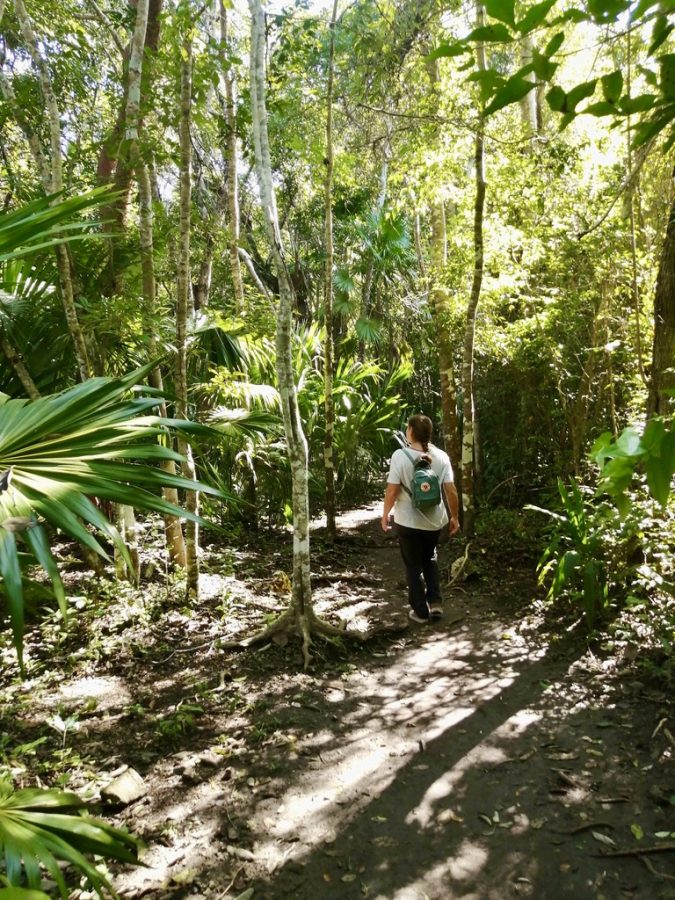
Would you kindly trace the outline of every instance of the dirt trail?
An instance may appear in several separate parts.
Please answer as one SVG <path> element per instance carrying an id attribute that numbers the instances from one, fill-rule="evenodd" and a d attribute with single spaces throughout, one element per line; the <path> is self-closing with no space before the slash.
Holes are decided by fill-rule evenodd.
<path id="1" fill-rule="evenodd" d="M 76 704 L 97 688 L 100 702 L 79 739 L 78 752 L 96 758 L 100 769 L 130 763 L 142 773 L 148 793 L 121 813 L 119 819 L 147 841 L 142 867 L 116 871 L 115 884 L 122 896 L 322 900 L 364 898 L 383 900 L 501 900 L 508 897 L 666 900 L 675 896 L 672 850 L 645 854 L 645 849 L 675 842 L 675 782 L 672 767 L 674 721 L 667 697 L 658 688 L 615 674 L 569 633 L 551 642 L 524 611 L 503 599 L 531 583 L 529 573 L 496 569 L 485 555 L 479 579 L 456 586 L 447 594 L 445 617 L 424 627 L 408 623 L 402 569 L 396 544 L 382 535 L 375 506 L 343 515 L 336 549 L 315 552 L 317 608 L 357 629 L 378 620 L 392 629 L 369 643 L 336 650 L 318 643 L 315 669 L 303 674 L 295 647 L 271 647 L 255 653 L 227 654 L 212 646 L 197 653 L 152 653 L 152 639 L 193 630 L 189 643 L 223 628 L 214 618 L 208 625 L 207 600 L 193 617 L 176 612 L 144 634 L 147 656 L 118 654 L 106 670 L 99 660 L 86 678 L 64 680 L 57 690 Z M 252 608 L 272 609 L 283 602 L 261 587 L 275 580 L 278 558 L 267 550 L 265 578 L 229 575 L 229 590 L 241 598 L 241 629 L 253 627 L 246 617 Z M 205 714 L 171 739 L 133 715 L 133 704 L 178 711 L 197 696 Z M 442 548 L 443 566 L 460 553 L 461 544 Z M 55 698 L 37 694 L 32 716 Z M 643 855 L 602 856 L 623 849 Z"/>

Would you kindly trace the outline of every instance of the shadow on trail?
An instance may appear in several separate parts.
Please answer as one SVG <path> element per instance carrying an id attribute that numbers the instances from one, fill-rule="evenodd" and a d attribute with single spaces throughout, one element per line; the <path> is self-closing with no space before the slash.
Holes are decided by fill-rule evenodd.
<path id="1" fill-rule="evenodd" d="M 517 782 L 527 780 L 527 761 L 520 763 L 521 772 L 511 777 L 507 790 L 498 767 L 510 754 L 524 753 L 526 731 L 544 712 L 534 712 L 550 679 L 563 676 L 573 658 L 570 641 L 532 663 L 521 659 L 518 670 L 509 675 L 489 672 L 489 658 L 466 655 L 464 660 L 472 663 L 450 703 L 435 696 L 434 684 L 457 681 L 456 659 L 435 659 L 426 676 L 414 670 L 414 661 L 404 674 L 396 663 L 389 675 L 397 675 L 403 687 L 400 703 L 414 706 L 413 725 L 434 735 L 431 739 L 415 738 L 417 747 L 391 776 L 375 769 L 353 785 L 362 799 L 352 796 L 350 808 L 340 811 L 330 802 L 317 814 L 309 797 L 306 815 L 319 838 L 323 829 L 329 841 L 295 856 L 272 874 L 269 880 L 251 885 L 265 897 L 334 898 L 376 897 L 380 898 L 505 897 L 508 884 L 521 877 L 522 894 L 539 897 L 564 895 L 551 892 L 552 867 L 531 856 L 532 823 L 527 815 L 518 813 Z M 386 739 L 388 715 L 385 697 L 381 711 L 373 707 L 359 725 L 373 726 L 375 734 Z M 485 824 L 478 813 L 492 819 L 497 808 L 502 810 L 500 823 Z M 499 687 L 504 678 L 513 683 Z M 516 820 L 508 829 L 498 827 Z M 410 683 L 418 677 L 419 688 Z"/>

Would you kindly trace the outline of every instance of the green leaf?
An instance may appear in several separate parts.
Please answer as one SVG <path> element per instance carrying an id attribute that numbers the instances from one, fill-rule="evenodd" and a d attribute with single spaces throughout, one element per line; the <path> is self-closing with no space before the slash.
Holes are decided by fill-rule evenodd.
<path id="1" fill-rule="evenodd" d="M 491 18 L 496 19 L 509 25 L 514 26 L 515 22 L 514 13 L 514 0 L 484 0 L 484 7 L 486 12 Z"/>
<path id="2" fill-rule="evenodd" d="M 583 100 L 593 95 L 597 84 L 597 79 L 592 79 L 588 81 L 577 85 L 568 92 L 567 99 L 566 112 L 570 113 L 574 113 L 578 104 Z"/>
<path id="3" fill-rule="evenodd" d="M 538 79 L 545 82 L 550 81 L 558 67 L 558 63 L 551 62 L 547 55 L 534 51 L 533 54 L 533 67 Z"/>
<path id="4" fill-rule="evenodd" d="M 614 103 L 618 100 L 621 95 L 623 84 L 623 76 L 621 71 L 617 69 L 613 72 L 606 75 L 601 78 L 601 84 L 604 97 L 607 102 Z"/>
<path id="5" fill-rule="evenodd" d="M 671 99 L 675 98 L 675 54 L 671 53 L 661 55 L 658 60 L 660 71 L 660 85 L 662 93 L 667 99 Z"/>
<path id="6" fill-rule="evenodd" d="M 616 108 L 613 104 L 606 101 L 601 101 L 589 105 L 583 109 L 583 113 L 599 117 L 616 114 Z"/>
<path id="7" fill-rule="evenodd" d="M 613 21 L 630 7 L 630 0 L 588 0 L 588 9 L 594 20 L 599 23 L 607 23 Z"/>
<path id="8" fill-rule="evenodd" d="M 470 52 L 469 48 L 464 44 L 460 42 L 456 42 L 449 44 L 442 44 L 430 52 L 424 59 L 428 61 L 433 61 L 439 58 L 452 57 L 459 56 L 464 54 Z"/>
<path id="9" fill-rule="evenodd" d="M 556 112 L 563 112 L 567 103 L 567 96 L 565 91 L 559 86 L 554 86 L 546 93 L 546 99 L 551 109 Z"/>
<path id="10" fill-rule="evenodd" d="M 528 34 L 539 26 L 545 19 L 548 13 L 558 0 L 543 0 L 543 2 L 537 3 L 527 11 L 522 20 L 516 23 L 515 27 L 521 34 Z"/>
<path id="11" fill-rule="evenodd" d="M 513 76 L 497 91 L 492 101 L 485 110 L 485 115 L 489 115 L 510 104 L 518 101 L 528 94 L 531 90 L 535 88 L 535 82 Z"/>
<path id="12" fill-rule="evenodd" d="M 654 95 L 648 94 L 643 94 L 633 97 L 623 96 L 618 105 L 619 110 L 623 113 L 628 115 L 632 114 L 645 112 L 651 109 L 654 105 L 657 99 Z"/>
<path id="13" fill-rule="evenodd" d="M 500 24 L 477 27 L 463 40 L 472 42 L 499 43 L 509 43 L 513 41 L 514 37 L 505 25 Z"/>
<path id="14" fill-rule="evenodd" d="M 0 574 L 2 578 L 2 588 L 7 602 L 15 645 L 20 663 L 22 666 L 23 652 L 23 640 L 24 618 L 23 596 L 22 581 L 16 545 L 15 534 L 0 528 Z"/>
<path id="15" fill-rule="evenodd" d="M 590 16 L 585 11 L 575 8 L 571 8 L 564 13 L 556 23 L 556 25 L 558 21 L 563 22 L 570 21 L 576 23 L 581 23 L 590 21 Z"/>
<path id="16" fill-rule="evenodd" d="M 50 551 L 45 533 L 41 526 L 36 525 L 25 533 L 24 539 L 29 546 L 35 558 L 51 579 L 52 585 L 64 621 L 67 614 L 67 607 L 64 587 L 58 569 Z"/>
<path id="17" fill-rule="evenodd" d="M 543 56 L 549 57 L 553 56 L 561 47 L 565 39 L 565 32 L 559 32 L 554 35 L 548 43 L 543 52 Z"/>
<path id="18" fill-rule="evenodd" d="M 480 71 L 474 71 L 466 80 L 479 83 L 481 100 L 485 103 L 505 81 L 496 71 L 490 69 Z"/>
<path id="19" fill-rule="evenodd" d="M 43 892 L 39 890 L 17 887 L 0 889 L 0 900 L 49 900 L 49 896 Z"/>
<path id="20" fill-rule="evenodd" d="M 636 840 L 642 840 L 644 836 L 644 832 L 642 828 L 639 824 L 631 824 L 630 829 L 632 833 Z"/>
<path id="21" fill-rule="evenodd" d="M 649 56 L 653 56 L 658 48 L 665 42 L 675 27 L 675 23 L 671 22 L 666 15 L 660 15 L 655 19 L 652 35 L 652 42 L 647 52 Z"/>

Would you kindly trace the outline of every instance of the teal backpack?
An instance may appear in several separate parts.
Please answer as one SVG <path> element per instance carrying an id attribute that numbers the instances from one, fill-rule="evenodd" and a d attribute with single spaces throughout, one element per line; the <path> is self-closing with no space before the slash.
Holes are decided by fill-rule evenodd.
<path id="1" fill-rule="evenodd" d="M 433 508 L 440 504 L 442 498 L 440 481 L 425 457 L 417 458 L 403 448 L 403 451 L 413 464 L 414 468 L 413 476 L 410 489 L 405 484 L 401 485 L 411 498 L 413 507 L 420 510 Z"/>

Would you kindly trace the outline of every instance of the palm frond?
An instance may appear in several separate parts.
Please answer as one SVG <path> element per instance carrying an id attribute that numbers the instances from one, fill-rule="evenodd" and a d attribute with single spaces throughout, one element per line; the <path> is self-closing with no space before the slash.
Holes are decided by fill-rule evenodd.
<path id="1" fill-rule="evenodd" d="M 73 216 L 85 210 L 100 206 L 111 199 L 115 195 L 107 185 L 95 189 L 87 193 L 66 199 L 58 199 L 59 195 L 53 195 L 38 199 L 12 212 L 0 215 L 0 262 L 21 257 L 53 246 L 57 244 L 81 238 L 85 234 L 89 234 L 92 226 L 99 224 L 91 221 L 70 222 Z"/>
<path id="2" fill-rule="evenodd" d="M 63 606 L 63 589 L 38 521 L 42 518 L 107 559 L 107 553 L 95 534 L 101 534 L 125 555 L 127 550 L 118 532 L 90 498 L 109 500 L 144 510 L 203 521 L 162 498 L 162 487 L 196 490 L 220 496 L 218 489 L 171 474 L 152 464 L 167 460 L 182 461 L 180 456 L 164 444 L 169 431 L 177 429 L 209 437 L 214 430 L 195 423 L 163 419 L 152 413 L 163 399 L 133 392 L 155 363 L 151 363 L 119 379 L 93 378 L 62 393 L 30 401 L 9 398 L 0 404 L 0 472 L 6 475 L 0 495 L 0 581 L 11 622 L 14 641 L 21 663 L 23 628 L 23 589 L 17 544 L 22 543 L 51 578 L 54 591 Z M 29 524 L 17 529 L 11 523 L 17 520 Z"/>
<path id="3" fill-rule="evenodd" d="M 30 788 L 15 791 L 7 781 L 0 783 L 0 852 L 4 857 L 7 880 L 10 887 L 0 892 L 2 900 L 33 900 L 44 895 L 39 891 L 43 866 L 55 881 L 61 897 L 66 898 L 69 894 L 58 860 L 67 862 L 87 878 L 94 890 L 101 896 L 115 894 L 109 882 L 86 856 L 95 855 L 130 863 L 137 862 L 137 841 L 131 835 L 85 813 L 85 804 L 76 794 L 57 790 Z M 25 879 L 28 889 L 20 887 Z"/>

